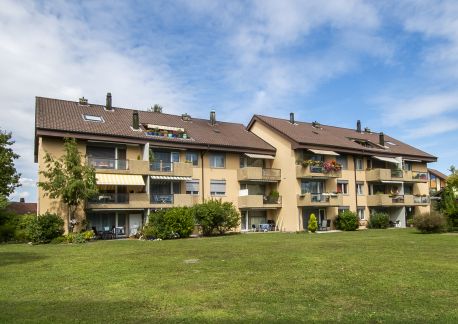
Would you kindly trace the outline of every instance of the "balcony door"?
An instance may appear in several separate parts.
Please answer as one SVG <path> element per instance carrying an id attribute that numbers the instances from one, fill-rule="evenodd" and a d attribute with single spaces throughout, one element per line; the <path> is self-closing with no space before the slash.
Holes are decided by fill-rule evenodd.
<path id="1" fill-rule="evenodd" d="M 151 203 L 173 203 L 173 194 L 180 194 L 180 182 L 174 181 L 151 181 L 150 183 Z"/>
<path id="2" fill-rule="evenodd" d="M 156 171 L 173 171 L 173 162 L 178 162 L 180 161 L 179 152 L 163 151 L 151 151 L 152 165 L 152 169 Z"/>

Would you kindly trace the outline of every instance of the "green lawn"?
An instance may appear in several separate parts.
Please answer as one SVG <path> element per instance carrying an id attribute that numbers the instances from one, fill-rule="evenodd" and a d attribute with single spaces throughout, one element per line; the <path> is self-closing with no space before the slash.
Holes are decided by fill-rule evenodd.
<path id="1" fill-rule="evenodd" d="M 240 322 L 331 321 L 354 322 L 458 322 L 458 235 L 422 235 L 410 230 L 369 230 L 351 233 L 303 234 L 269 233 L 168 241 L 102 241 L 79 245 L 0 245 L 0 322 L 147 322 Z"/>

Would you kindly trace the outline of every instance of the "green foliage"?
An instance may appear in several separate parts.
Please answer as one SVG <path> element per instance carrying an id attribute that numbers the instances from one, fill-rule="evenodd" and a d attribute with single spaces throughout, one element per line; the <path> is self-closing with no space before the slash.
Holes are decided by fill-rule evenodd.
<path id="1" fill-rule="evenodd" d="M 344 210 L 344 211 L 340 213 L 337 217 L 335 221 L 335 225 L 338 230 L 349 231 L 354 231 L 358 229 L 359 225 L 359 220 L 357 214 L 348 210 Z"/>
<path id="2" fill-rule="evenodd" d="M 81 233 L 68 233 L 68 234 L 63 236 L 64 240 L 65 238 L 65 243 L 69 243 L 78 244 L 86 243 L 87 239 L 86 238 L 85 232 Z M 62 243 L 64 243 L 63 241 Z"/>
<path id="3" fill-rule="evenodd" d="M 208 236 L 216 233 L 223 234 L 228 231 L 236 228 L 239 224 L 240 220 L 240 216 L 237 210 L 231 202 L 223 202 L 220 200 L 211 199 L 202 204 L 195 205 L 192 210 L 196 223 L 200 225 L 202 230 L 203 235 Z"/>
<path id="4" fill-rule="evenodd" d="M 318 227 L 317 220 L 315 214 L 312 213 L 310 216 L 309 222 L 308 225 L 308 230 L 312 232 L 313 233 L 315 233 Z"/>
<path id="5" fill-rule="evenodd" d="M 1 203 L 0 208 L 7 207 L 4 204 L 5 200 L 10 194 L 14 192 L 15 188 L 20 186 L 19 180 L 21 175 L 17 173 L 14 164 L 14 160 L 19 158 L 19 155 L 13 152 L 12 148 L 9 147 L 15 143 L 11 139 L 13 134 L 5 132 L 0 129 L 0 191 Z"/>
<path id="6" fill-rule="evenodd" d="M 444 216 L 439 213 L 435 212 L 425 213 L 418 215 L 414 217 L 414 225 L 420 232 L 425 233 L 439 233 L 445 231 L 446 221 Z"/>
<path id="7" fill-rule="evenodd" d="M 194 218 L 190 208 L 186 207 L 177 207 L 165 210 L 161 210 L 154 212 L 149 215 L 148 225 L 144 228 L 143 233 L 144 237 L 149 239 L 152 238 L 168 239 L 189 237 L 194 227 Z"/>
<path id="8" fill-rule="evenodd" d="M 374 212 L 370 217 L 369 223 L 368 224 L 368 228 L 375 229 L 385 229 L 389 227 L 389 223 L 390 219 L 388 214 L 383 212 Z"/>
<path id="9" fill-rule="evenodd" d="M 441 213 L 447 218 L 447 223 L 449 230 L 456 230 L 458 227 L 458 179 L 458 174 L 452 165 L 450 169 L 453 174 L 448 177 L 446 183 L 446 187 L 442 191 L 441 195 L 441 199 L 438 208 Z"/>
<path id="10" fill-rule="evenodd" d="M 17 220 L 17 215 L 14 213 L 10 211 L 4 209 L 0 209 L 0 242 L 7 242 L 13 240 L 15 235 Z"/>
<path id="11" fill-rule="evenodd" d="M 55 199 L 61 199 L 69 208 L 69 217 L 74 219 L 73 214 L 79 204 L 85 200 L 96 195 L 98 191 L 96 183 L 95 170 L 92 166 L 83 164 L 81 155 L 78 150 L 75 138 L 64 138 L 64 144 L 65 152 L 63 156 L 57 159 L 46 153 L 44 160 L 46 167 L 40 172 L 47 180 L 37 184 L 45 191 L 45 195 Z"/>
<path id="12" fill-rule="evenodd" d="M 24 215 L 20 221 L 17 227 L 16 235 L 17 239 L 23 241 L 23 240 L 30 241 L 34 243 L 49 243 L 54 239 L 62 235 L 64 232 L 63 225 L 64 227 L 64 222 L 61 217 L 55 214 L 48 213 L 37 216 L 31 215 Z"/>

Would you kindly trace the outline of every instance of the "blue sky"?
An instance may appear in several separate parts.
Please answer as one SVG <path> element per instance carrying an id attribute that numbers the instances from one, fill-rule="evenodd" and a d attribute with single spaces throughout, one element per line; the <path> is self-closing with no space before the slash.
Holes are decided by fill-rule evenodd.
<path id="1" fill-rule="evenodd" d="M 355 127 L 357 118 L 374 131 L 382 131 L 439 157 L 439 162 L 430 165 L 446 173 L 451 164 L 458 164 L 458 2 L 454 1 L 234 1 L 17 1 L 3 0 L 0 5 L 0 68 L 1 128 L 13 132 L 15 148 L 21 156 L 16 165 L 22 176 L 23 185 L 11 198 L 25 197 L 29 201 L 36 201 L 37 167 L 33 162 L 34 112 L 34 96 L 45 96 L 73 100 L 83 96 L 95 103 L 103 103 L 106 92 L 112 91 L 114 105 L 146 109 L 156 103 L 161 104 L 167 113 L 189 113 L 193 116 L 207 118 L 211 109 L 216 109 L 218 119 L 247 123 L 252 115 L 258 113 L 286 118 L 294 111 L 298 120 L 313 121 L 345 127 Z"/>

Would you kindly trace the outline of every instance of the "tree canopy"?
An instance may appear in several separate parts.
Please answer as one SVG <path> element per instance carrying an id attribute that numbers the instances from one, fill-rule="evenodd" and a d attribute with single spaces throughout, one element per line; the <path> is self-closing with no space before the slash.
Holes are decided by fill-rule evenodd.
<path id="1" fill-rule="evenodd" d="M 97 194 L 96 178 L 95 171 L 93 167 L 82 163 L 82 156 L 78 151 L 76 139 L 72 138 L 65 138 L 64 143 L 65 153 L 59 158 L 55 158 L 48 153 L 46 153 L 44 158 L 45 162 L 45 166 L 44 170 L 39 172 L 47 179 L 37 184 L 45 191 L 45 195 L 55 199 L 61 199 L 69 208 L 69 216 L 73 219 L 73 214 L 77 206 L 85 200 L 92 197 Z"/>
<path id="2" fill-rule="evenodd" d="M 0 203 L 3 204 L 8 196 L 13 193 L 15 189 L 21 185 L 19 181 L 21 174 L 17 173 L 14 163 L 14 160 L 19 158 L 18 154 L 14 153 L 11 147 L 14 143 L 11 139 L 13 134 L 0 130 L 0 194 Z"/>

